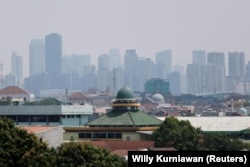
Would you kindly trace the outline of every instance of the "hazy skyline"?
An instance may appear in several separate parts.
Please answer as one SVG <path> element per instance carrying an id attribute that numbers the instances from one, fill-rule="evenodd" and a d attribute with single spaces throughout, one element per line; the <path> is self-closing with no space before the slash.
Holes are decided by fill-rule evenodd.
<path id="1" fill-rule="evenodd" d="M 11 58 L 12 51 L 23 57 L 24 63 L 24 76 L 28 76 L 29 44 L 32 39 L 44 39 L 47 34 L 54 33 L 58 33 L 62 35 L 62 49 L 63 55 L 80 54 L 91 54 L 91 64 L 97 64 L 97 57 L 102 54 L 108 53 L 110 48 L 119 48 L 123 58 L 126 49 L 135 49 L 139 57 L 149 57 L 155 60 L 155 53 L 164 50 L 172 50 L 173 64 L 180 63 L 184 65 L 192 62 L 192 50 L 202 49 L 208 52 L 216 51 L 225 53 L 226 60 L 228 52 L 237 51 L 245 51 L 246 61 L 250 60 L 250 17 L 250 0 L 154 0 L 56 0 L 0 0 L 0 21 L 1 25 L 0 32 L 0 56 L 1 60 L 4 64 L 4 73 L 10 72 Z"/>

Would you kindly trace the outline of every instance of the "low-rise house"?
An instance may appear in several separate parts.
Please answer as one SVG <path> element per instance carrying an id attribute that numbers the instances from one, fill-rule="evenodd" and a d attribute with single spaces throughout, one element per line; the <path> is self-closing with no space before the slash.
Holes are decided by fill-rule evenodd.
<path id="1" fill-rule="evenodd" d="M 32 133 L 36 135 L 39 139 L 48 144 L 49 147 L 53 147 L 56 148 L 60 146 L 62 144 L 63 140 L 63 128 L 60 124 L 60 126 L 17 126 L 17 127 L 25 130 L 29 133 Z"/>
<path id="2" fill-rule="evenodd" d="M 21 88 L 17 86 L 9 86 L 5 88 L 0 90 L 0 101 L 6 103 L 6 105 L 18 105 L 23 103 L 27 101 L 29 102 L 34 101 L 34 94 L 27 92 L 29 91 L 24 90 Z"/>

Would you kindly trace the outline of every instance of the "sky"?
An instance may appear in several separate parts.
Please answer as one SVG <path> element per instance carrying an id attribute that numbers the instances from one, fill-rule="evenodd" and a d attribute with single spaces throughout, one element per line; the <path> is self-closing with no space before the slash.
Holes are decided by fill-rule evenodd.
<path id="1" fill-rule="evenodd" d="M 0 0 L 0 63 L 4 63 L 4 73 L 10 73 L 11 55 L 13 51 L 24 58 L 24 75 L 28 76 L 29 48 L 29 44 L 32 39 L 44 39 L 46 34 L 53 33 L 58 33 L 62 35 L 63 55 L 78 54 L 90 54 L 91 58 L 92 64 L 96 64 L 98 55 L 108 53 L 110 48 L 119 48 L 122 56 L 124 55 L 126 49 L 135 49 L 139 57 L 148 57 L 155 61 L 155 53 L 164 50 L 172 50 L 173 65 L 178 64 L 186 65 L 192 62 L 192 50 L 199 50 L 224 52 L 226 59 L 228 52 L 234 51 L 241 51 L 245 52 L 247 62 L 250 58 L 250 0 Z"/>

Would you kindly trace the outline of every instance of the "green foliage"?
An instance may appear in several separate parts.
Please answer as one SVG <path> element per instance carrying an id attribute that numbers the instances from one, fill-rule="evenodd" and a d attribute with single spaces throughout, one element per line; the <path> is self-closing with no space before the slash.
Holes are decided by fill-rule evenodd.
<path id="1" fill-rule="evenodd" d="M 191 125 L 189 121 L 180 121 L 178 120 L 174 117 L 168 117 L 163 121 L 158 129 L 154 132 L 152 136 L 154 141 L 155 141 L 155 147 L 173 147 L 177 149 L 178 150 L 196 150 L 198 149 L 199 141 L 201 137 L 201 131 L 199 128 L 195 128 Z"/>
<path id="2" fill-rule="evenodd" d="M 54 98 L 46 98 L 40 101 L 32 102 L 25 102 L 24 105 L 58 105 L 63 104 L 61 102 Z"/>
<path id="3" fill-rule="evenodd" d="M 179 150 L 187 150 L 194 151 L 192 150 L 213 151 L 239 151 L 245 149 L 250 150 L 250 144 L 243 143 L 240 139 L 230 139 L 226 134 L 222 133 L 218 134 L 219 133 L 211 133 L 209 134 L 201 132 L 201 129 L 197 128 L 197 129 L 192 126 L 189 121 L 180 121 L 173 117 L 169 117 L 164 120 L 161 124 L 159 128 L 153 133 L 153 138 L 155 142 L 155 147 L 173 147 Z"/>
<path id="4" fill-rule="evenodd" d="M 0 166 L 3 167 L 52 167 L 98 167 L 123 167 L 127 166 L 126 161 L 116 155 L 112 154 L 107 150 L 103 148 L 98 148 L 88 144 L 81 145 L 81 144 L 73 142 L 67 143 L 56 149 L 52 148 L 48 148 L 47 144 L 41 141 L 33 134 L 28 133 L 24 130 L 20 128 L 15 127 L 13 121 L 5 118 L 0 118 Z"/>
<path id="5" fill-rule="evenodd" d="M 230 139 L 226 134 L 222 133 L 218 134 L 205 134 L 203 135 L 203 139 L 201 143 L 200 144 L 200 150 L 211 151 L 239 151 L 243 149 L 248 149 L 249 146 L 248 146 L 241 141 L 237 139 Z"/>
<path id="6" fill-rule="evenodd" d="M 107 150 L 103 148 L 99 148 L 89 144 L 80 145 L 79 143 L 71 142 L 70 143 L 64 144 L 59 148 L 58 153 L 57 165 L 61 167 L 75 166 L 80 167 L 97 167 L 95 166 L 102 167 L 123 167 L 127 166 L 127 165 L 126 161 L 119 157 L 119 156 L 112 154 Z"/>
<path id="7" fill-rule="evenodd" d="M 16 166 L 27 166 L 27 159 L 28 161 L 30 157 L 31 158 L 30 163 L 31 165 L 33 161 L 34 163 L 34 158 L 39 157 L 38 159 L 42 159 L 43 157 L 42 153 L 46 154 L 49 150 L 46 144 L 42 142 L 39 142 L 38 138 L 33 134 L 28 134 L 25 130 L 15 127 L 13 121 L 9 120 L 10 119 L 2 118 L 4 119 L 0 119 L 0 166 L 9 166 L 7 167 Z"/>

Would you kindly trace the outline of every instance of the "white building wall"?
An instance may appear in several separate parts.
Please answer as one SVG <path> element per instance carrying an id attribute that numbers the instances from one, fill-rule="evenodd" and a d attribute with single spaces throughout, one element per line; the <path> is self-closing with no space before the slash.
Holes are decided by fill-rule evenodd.
<path id="1" fill-rule="evenodd" d="M 62 144 L 63 140 L 63 126 L 61 125 L 62 126 L 58 126 L 52 129 L 42 132 L 36 134 L 37 137 L 42 139 L 42 141 L 47 143 L 49 147 L 53 147 L 56 148 L 60 146 Z"/>

